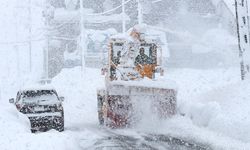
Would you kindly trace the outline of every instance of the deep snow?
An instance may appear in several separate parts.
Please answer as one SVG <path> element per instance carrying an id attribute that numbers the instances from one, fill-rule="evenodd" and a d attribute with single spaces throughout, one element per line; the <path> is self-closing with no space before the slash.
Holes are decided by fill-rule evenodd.
<path id="1" fill-rule="evenodd" d="M 34 7 L 32 10 L 32 15 L 33 34 L 32 39 L 42 41 L 34 41 L 33 44 L 34 51 L 32 53 L 33 57 L 32 64 L 33 69 L 31 74 L 28 70 L 29 66 L 28 61 L 28 48 L 27 44 L 13 45 L 12 41 L 22 41 L 27 38 L 27 19 L 23 12 L 26 8 L 16 9 L 16 6 L 23 6 L 24 1 L 12 0 L 8 0 L 8 2 L 1 1 L 0 18 L 3 18 L 0 23 L 1 32 L 0 41 L 7 44 L 1 45 L 0 56 L 1 56 L 0 95 L 0 150 L 52 150 L 56 149 L 65 150 L 91 149 L 96 142 L 104 136 L 108 134 L 104 129 L 98 126 L 96 96 L 96 89 L 104 84 L 104 79 L 100 74 L 100 70 L 87 68 L 81 73 L 81 68 L 65 69 L 53 79 L 53 83 L 57 90 L 60 96 L 65 96 L 64 108 L 65 110 L 65 132 L 59 133 L 53 130 L 45 133 L 31 134 L 29 128 L 29 121 L 25 116 L 17 112 L 14 106 L 8 103 L 9 98 L 14 97 L 20 86 L 33 80 L 40 77 L 42 64 L 43 40 L 43 26 L 44 22 L 40 16 L 43 7 Z M 250 149 L 250 108 L 249 110 L 250 102 L 250 88 L 249 79 L 244 82 L 240 81 L 240 74 L 239 68 L 226 68 L 201 70 L 191 69 L 166 69 L 166 77 L 177 82 L 178 87 L 178 110 L 179 114 L 168 120 L 163 121 L 158 119 L 153 116 L 144 116 L 142 120 L 137 126 L 130 129 L 115 130 L 115 132 L 125 135 L 138 136 L 138 133 L 159 133 L 191 140 L 201 143 L 205 143 L 215 149 L 235 150 L 240 149 Z M 230 52 L 228 43 L 235 44 L 236 39 L 231 39 L 230 35 L 222 30 L 212 29 L 199 36 L 198 42 L 190 41 L 197 39 L 190 38 L 186 38 L 185 33 L 181 31 L 180 35 L 194 44 L 192 48 L 193 53 L 204 53 L 214 51 L 223 56 L 225 62 L 232 63 L 233 59 L 238 64 L 237 53 Z M 234 15 L 234 0 L 225 0 Z M 216 5 L 220 0 L 212 0 Z M 37 2 L 36 3 L 42 3 L 42 1 Z"/>
<path id="2" fill-rule="evenodd" d="M 204 143 L 215 149 L 250 149 L 250 135 L 249 131 L 250 121 L 248 105 L 250 105 L 249 96 L 249 92 L 250 86 L 248 81 L 242 82 L 239 78 L 238 68 L 230 68 L 226 69 L 203 70 L 185 69 L 175 69 L 167 70 L 166 76 L 177 82 L 178 86 L 178 108 L 179 114 L 168 120 L 163 121 L 153 117 L 148 117 L 144 119 L 136 126 L 130 129 L 123 129 L 114 131 L 125 135 L 128 134 L 136 136 L 138 132 L 143 133 L 159 133 L 196 141 L 197 142 Z M 53 130 L 45 133 L 40 133 L 32 134 L 29 130 L 29 123 L 26 117 L 17 112 L 13 105 L 8 104 L 8 96 L 14 96 L 15 87 L 6 88 L 2 94 L 0 116 L 0 149 L 3 150 L 30 150 L 39 149 L 43 150 L 62 149 L 68 150 L 69 149 L 91 149 L 96 141 L 107 134 L 98 125 L 97 115 L 96 88 L 104 85 L 104 78 L 100 74 L 100 70 L 87 68 L 82 75 L 80 66 L 79 68 L 69 69 L 62 70 L 60 74 L 54 78 L 52 83 L 56 88 L 60 96 L 65 96 L 64 108 L 65 110 L 65 132 L 59 133 Z"/>

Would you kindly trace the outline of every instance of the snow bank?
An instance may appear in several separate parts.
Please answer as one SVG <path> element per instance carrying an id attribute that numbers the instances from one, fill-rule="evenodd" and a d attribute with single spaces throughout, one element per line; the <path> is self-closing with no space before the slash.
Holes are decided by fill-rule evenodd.
<path id="1" fill-rule="evenodd" d="M 1 93 L 1 97 L 0 104 L 1 107 L 0 112 L 0 150 L 17 150 L 15 149 L 23 150 L 53 150 L 57 149 L 64 150 L 69 150 L 71 149 L 76 150 L 81 149 L 82 145 L 79 145 L 79 138 L 84 139 L 88 136 L 90 138 L 85 144 L 89 144 L 91 140 L 97 138 L 94 133 L 91 132 L 93 134 L 91 139 L 90 133 L 90 132 L 84 130 L 84 128 L 88 123 L 97 124 L 96 105 L 96 83 L 100 84 L 101 77 L 97 78 L 99 76 L 99 72 L 96 70 L 88 70 L 87 75 L 82 77 L 87 80 L 82 80 L 81 72 L 81 68 L 80 67 L 73 69 L 65 69 L 56 77 L 52 81 L 59 95 L 65 96 L 64 108 L 65 112 L 65 132 L 58 132 L 54 130 L 44 133 L 40 133 L 32 134 L 30 131 L 30 124 L 28 118 L 24 115 L 18 112 L 13 105 L 8 103 L 9 96 L 14 96 L 19 88 L 12 80 L 5 80 Z M 93 79 L 96 79 L 96 82 L 93 82 Z M 32 83 L 32 88 L 34 87 Z"/>
<path id="2" fill-rule="evenodd" d="M 250 143 L 250 134 L 249 130 L 250 122 L 250 116 L 249 118 L 250 111 L 248 107 L 250 104 L 249 98 L 250 96 L 250 86 L 249 81 L 240 81 L 239 71 L 237 67 L 234 69 L 204 70 L 200 73 L 195 70 L 183 70 L 184 73 L 180 74 L 180 76 L 185 76 L 185 78 L 177 81 L 180 88 L 178 98 L 178 103 L 179 111 L 187 117 L 196 125 L 202 128 L 204 128 L 217 133 L 224 136 L 229 137 L 235 140 L 239 140 L 246 143 Z M 193 72 L 192 78 L 190 73 Z"/>
<path id="3" fill-rule="evenodd" d="M 55 86 L 57 90 L 59 95 L 65 97 L 64 105 L 65 113 L 65 124 L 66 128 L 78 128 L 79 124 L 84 125 L 84 123 L 97 123 L 97 114 L 96 91 L 97 86 L 103 85 L 104 87 L 104 80 L 101 76 L 101 72 L 97 70 L 93 69 L 88 69 L 82 70 L 84 73 L 88 72 L 87 74 L 83 74 L 82 75 L 80 66 L 72 69 L 63 69 L 59 75 L 54 78 L 52 82 L 54 86 Z"/>
<path id="4" fill-rule="evenodd" d="M 51 150 L 58 149 L 62 150 L 66 150 L 71 149 L 78 150 L 79 148 L 79 144 L 75 142 L 75 139 L 69 134 L 67 132 L 63 133 L 57 133 L 59 132 L 53 130 L 46 133 L 42 133 L 32 134 L 30 131 L 30 124 L 28 118 L 24 115 L 18 112 L 14 106 L 10 104 L 8 105 L 3 105 L 5 104 L 1 105 L 0 114 L 0 149 L 3 150 L 17 150 L 15 149 L 24 150 L 46 150 L 44 149 Z"/>
<path id="5" fill-rule="evenodd" d="M 234 70 L 228 71 L 224 70 L 213 72 L 217 74 L 215 74 L 203 71 L 204 74 L 196 73 L 200 79 L 196 81 L 192 80 L 192 86 L 185 86 L 184 81 L 181 86 L 180 84 L 181 90 L 186 90 L 186 92 L 179 91 L 179 107 L 180 111 L 191 119 L 194 124 L 200 127 L 204 127 L 208 129 L 222 134 L 229 137 L 246 142 L 250 142 L 250 134 L 248 128 L 250 125 L 250 116 L 249 118 L 250 111 L 248 107 L 250 104 L 249 100 L 250 94 L 249 95 L 250 86 L 249 82 L 245 81 L 245 82 L 240 81 L 236 68 L 234 73 Z M 187 89 L 182 89 L 185 87 Z"/>
<path id="6" fill-rule="evenodd" d="M 217 115 L 211 119 L 208 125 L 208 128 L 220 133 L 245 142 L 249 142 L 250 144 L 250 129 L 249 131 L 250 123 L 250 115 L 249 117 L 250 111 L 249 107 L 250 105 L 250 95 L 249 90 L 250 92 L 250 87 L 249 80 L 247 81 L 238 83 L 215 89 L 211 91 L 206 94 L 206 98 L 205 95 L 201 95 L 205 98 L 203 99 L 208 99 L 207 95 L 211 97 L 210 101 L 211 100 L 218 103 L 221 107 L 221 111 L 217 113 Z"/>
<path id="7" fill-rule="evenodd" d="M 216 149 L 239 149 L 240 146 L 243 149 L 250 149 L 250 134 L 249 130 L 250 122 L 250 116 L 249 118 L 250 111 L 249 107 L 250 103 L 249 99 L 250 95 L 250 86 L 249 81 L 244 82 L 240 81 L 239 68 L 231 68 L 229 69 L 199 70 L 188 69 L 174 70 L 168 70 L 168 78 L 175 79 L 179 87 L 177 100 L 179 113 L 185 116 L 178 115 L 168 120 L 158 120 L 153 116 L 147 115 L 147 120 L 142 122 L 136 129 L 153 133 L 162 133 L 169 134 L 173 136 L 181 137 L 184 139 L 192 139 L 197 142 L 206 143 Z"/>
<path id="8" fill-rule="evenodd" d="M 0 125 L 1 123 L 0 133 L 1 135 L 6 134 L 12 133 L 12 134 L 25 132 L 26 133 L 30 132 L 29 128 L 30 124 L 28 118 L 23 115 L 24 114 L 18 113 L 17 114 L 15 107 L 11 105 L 12 106 L 4 106 L 8 108 L 5 108 L 0 110 Z M 7 129 L 12 129 L 10 130 L 5 130 Z"/>

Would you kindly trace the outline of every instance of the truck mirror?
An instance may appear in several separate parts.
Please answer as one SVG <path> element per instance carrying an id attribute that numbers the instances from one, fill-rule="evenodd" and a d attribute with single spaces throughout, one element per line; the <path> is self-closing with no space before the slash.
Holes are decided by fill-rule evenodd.
<path id="1" fill-rule="evenodd" d="M 12 99 L 9 99 L 9 103 L 12 103 L 13 105 L 14 101 L 14 98 L 10 98 Z"/>
<path id="2" fill-rule="evenodd" d="M 105 75 L 107 72 L 107 68 L 102 68 L 101 71 L 101 75 Z"/>
<path id="3" fill-rule="evenodd" d="M 160 76 L 164 76 L 164 69 L 161 69 L 160 72 Z"/>

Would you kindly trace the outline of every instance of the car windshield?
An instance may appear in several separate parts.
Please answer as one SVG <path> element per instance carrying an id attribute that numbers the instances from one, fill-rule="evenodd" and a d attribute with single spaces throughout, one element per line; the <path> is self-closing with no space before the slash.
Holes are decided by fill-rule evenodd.
<path id="1" fill-rule="evenodd" d="M 24 103 L 52 103 L 58 102 L 58 98 L 55 92 L 51 90 L 34 90 L 30 91 L 26 91 L 22 93 L 22 99 Z"/>

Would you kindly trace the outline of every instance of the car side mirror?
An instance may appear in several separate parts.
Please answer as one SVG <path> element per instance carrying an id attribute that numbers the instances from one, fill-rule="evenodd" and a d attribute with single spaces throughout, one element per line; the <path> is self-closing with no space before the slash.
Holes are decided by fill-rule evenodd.
<path id="1" fill-rule="evenodd" d="M 14 101 L 14 98 L 10 98 L 12 99 L 9 99 L 9 103 L 12 103 L 13 105 Z"/>
<path id="2" fill-rule="evenodd" d="M 59 99 L 63 102 L 65 99 L 65 97 L 59 97 Z"/>
<path id="3" fill-rule="evenodd" d="M 107 68 L 102 68 L 101 71 L 101 75 L 105 75 L 107 72 Z"/>

